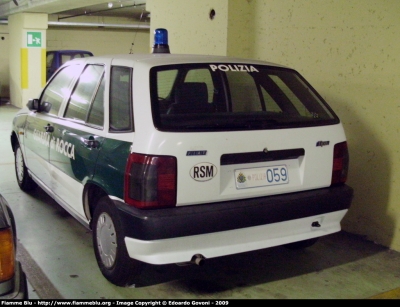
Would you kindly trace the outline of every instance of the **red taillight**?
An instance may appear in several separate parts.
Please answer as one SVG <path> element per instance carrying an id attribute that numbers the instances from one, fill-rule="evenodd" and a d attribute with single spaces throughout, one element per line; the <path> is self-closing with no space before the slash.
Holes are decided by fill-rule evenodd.
<path id="1" fill-rule="evenodd" d="M 347 179 L 348 170 L 349 164 L 349 155 L 348 151 L 347 142 L 343 142 L 341 143 L 337 143 L 334 147 L 333 165 L 332 170 L 332 174 L 331 185 L 335 185 L 345 183 Z"/>
<path id="2" fill-rule="evenodd" d="M 171 207 L 176 206 L 177 176 L 177 161 L 175 157 L 169 156 L 157 156 L 145 155 L 133 153 L 129 157 L 125 172 L 124 195 L 126 203 L 140 209 L 149 209 Z"/>

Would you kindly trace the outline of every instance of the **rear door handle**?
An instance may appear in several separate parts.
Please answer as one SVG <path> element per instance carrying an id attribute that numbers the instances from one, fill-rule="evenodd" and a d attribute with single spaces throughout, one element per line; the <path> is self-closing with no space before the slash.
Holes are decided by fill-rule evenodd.
<path id="1" fill-rule="evenodd" d="M 87 139 L 84 138 L 83 141 L 86 146 L 86 147 L 91 148 L 98 148 L 99 146 L 99 142 L 95 140 L 96 139 L 92 136 Z"/>

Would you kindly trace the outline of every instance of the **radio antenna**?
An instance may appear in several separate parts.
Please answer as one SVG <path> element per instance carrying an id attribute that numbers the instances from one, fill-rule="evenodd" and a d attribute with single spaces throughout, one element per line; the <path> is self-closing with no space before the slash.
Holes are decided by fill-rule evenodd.
<path id="1" fill-rule="evenodd" d="M 133 54 L 133 48 L 136 37 L 138 31 L 136 31 L 134 37 L 133 42 L 132 42 L 129 54 Z M 142 14 L 141 12 L 140 18 L 138 22 L 138 26 L 137 29 L 139 29 L 139 25 L 142 20 L 144 13 L 144 9 L 142 9 Z"/>

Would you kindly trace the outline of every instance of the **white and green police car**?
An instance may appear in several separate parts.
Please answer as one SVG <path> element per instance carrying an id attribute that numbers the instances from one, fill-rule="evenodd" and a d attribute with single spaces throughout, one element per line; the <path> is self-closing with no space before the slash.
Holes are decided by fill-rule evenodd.
<path id="1" fill-rule="evenodd" d="M 143 263 L 156 265 L 191 263 L 202 264 L 206 259 L 281 245 L 296 248 L 311 246 L 319 237 L 341 231 L 341 221 L 351 205 L 354 190 L 346 184 L 349 159 L 346 138 L 341 122 L 325 101 L 299 73 L 293 69 L 266 62 L 218 56 L 169 54 L 166 29 L 156 29 L 153 53 L 138 55 L 133 54 L 83 58 L 66 63 L 53 75 L 38 98 L 29 101 L 26 108 L 20 110 L 13 121 L 11 141 L 15 157 L 16 174 L 20 188 L 26 192 L 38 185 L 77 219 L 92 230 L 95 255 L 102 274 L 111 282 L 122 287 L 136 284 Z"/>

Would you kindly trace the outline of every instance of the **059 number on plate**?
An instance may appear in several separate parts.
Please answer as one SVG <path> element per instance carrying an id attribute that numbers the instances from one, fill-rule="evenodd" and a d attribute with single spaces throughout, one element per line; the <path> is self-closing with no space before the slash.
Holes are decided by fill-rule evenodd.
<path id="1" fill-rule="evenodd" d="M 235 176 L 236 188 L 241 189 L 282 184 L 287 184 L 289 181 L 289 173 L 286 165 L 278 165 L 274 166 L 256 168 L 246 169 L 241 169 L 235 170 Z"/>

